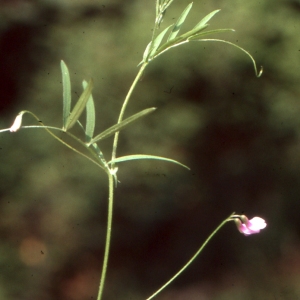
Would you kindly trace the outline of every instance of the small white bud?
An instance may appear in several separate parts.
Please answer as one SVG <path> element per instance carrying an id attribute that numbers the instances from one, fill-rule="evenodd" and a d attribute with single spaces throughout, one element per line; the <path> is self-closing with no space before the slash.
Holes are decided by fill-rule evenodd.
<path id="1" fill-rule="evenodd" d="M 14 122 L 10 128 L 10 132 L 15 132 L 19 130 L 22 124 L 22 117 L 24 113 L 25 112 L 20 112 L 15 119 Z"/>

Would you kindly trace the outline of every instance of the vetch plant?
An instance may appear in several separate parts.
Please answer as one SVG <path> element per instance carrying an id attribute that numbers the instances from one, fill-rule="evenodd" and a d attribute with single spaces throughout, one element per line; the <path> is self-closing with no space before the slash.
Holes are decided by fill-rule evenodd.
<path id="1" fill-rule="evenodd" d="M 117 186 L 118 181 L 117 174 L 120 163 L 132 160 L 140 160 L 144 159 L 161 160 L 167 162 L 174 163 L 188 170 L 190 169 L 182 163 L 170 158 L 163 157 L 147 154 L 134 154 L 118 157 L 117 156 L 118 143 L 120 131 L 124 128 L 155 111 L 154 107 L 147 108 L 131 116 L 124 119 L 125 111 L 134 90 L 141 77 L 149 63 L 155 60 L 155 58 L 173 48 L 183 44 L 195 41 L 206 42 L 210 41 L 226 43 L 235 47 L 246 53 L 253 63 L 256 77 L 260 77 L 262 73 L 262 68 L 258 73 L 255 61 L 250 53 L 235 44 L 225 40 L 220 39 L 204 38 L 203 37 L 214 34 L 223 32 L 234 31 L 233 29 L 223 29 L 207 30 L 208 22 L 221 10 L 216 10 L 208 14 L 197 23 L 195 27 L 185 33 L 179 35 L 180 30 L 188 15 L 191 9 L 193 4 L 191 3 L 185 8 L 174 25 L 171 25 L 160 32 L 160 26 L 166 11 L 174 0 L 156 0 L 156 9 L 155 24 L 151 40 L 148 44 L 144 52 L 142 60 L 138 65 L 140 68 L 122 104 L 117 123 L 95 135 L 94 132 L 96 119 L 94 99 L 93 100 L 92 91 L 94 84 L 92 80 L 82 82 L 83 92 L 72 109 L 71 88 L 71 81 L 68 68 L 64 61 L 61 61 L 61 66 L 63 89 L 63 101 L 62 124 L 62 128 L 45 125 L 40 120 L 34 113 L 26 110 L 20 112 L 17 116 L 12 126 L 2 130 L 0 132 L 10 131 L 15 132 L 21 129 L 45 129 L 50 135 L 70 149 L 89 160 L 100 168 L 107 174 L 108 184 L 108 205 L 105 247 L 102 269 L 97 300 L 102 299 L 108 265 L 113 218 L 113 211 L 114 191 Z M 229 221 L 234 221 L 239 231 L 245 235 L 249 235 L 260 232 L 260 230 L 266 227 L 265 221 L 261 217 L 256 217 L 250 220 L 244 215 L 238 215 L 232 214 L 224 220 L 206 240 L 199 249 L 183 268 L 178 272 L 165 284 L 148 298 L 148 300 L 156 296 L 188 267 L 201 252 L 210 240 L 220 229 L 223 225 Z M 107 153 L 102 153 L 100 142 L 110 136 L 114 136 L 112 148 L 111 158 L 107 159 Z M 87 150 L 86 153 L 70 145 L 59 137 L 55 132 L 63 132 Z M 22 125 L 22 119 L 24 114 L 30 114 L 38 123 L 38 125 Z M 69 132 L 75 125 L 80 127 L 86 136 L 84 140 Z M 84 110 L 86 111 L 86 122 L 84 125 L 80 122 L 80 118 Z M 169 37 L 163 42 L 165 36 L 170 29 Z"/>

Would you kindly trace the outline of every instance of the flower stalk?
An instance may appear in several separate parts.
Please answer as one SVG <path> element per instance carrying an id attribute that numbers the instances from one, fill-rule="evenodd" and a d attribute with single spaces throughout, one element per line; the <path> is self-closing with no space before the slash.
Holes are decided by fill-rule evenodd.
<path id="1" fill-rule="evenodd" d="M 209 236 L 194 255 L 192 257 L 175 275 L 160 288 L 153 294 L 145 300 L 151 300 L 170 284 L 182 273 L 186 270 L 202 251 L 208 243 L 215 235 L 226 223 L 230 221 L 234 221 L 237 225 L 239 231 L 245 235 L 251 235 L 249 234 L 259 233 L 261 229 L 265 228 L 267 224 L 266 224 L 265 220 L 259 217 L 255 217 L 250 220 L 244 215 L 235 215 L 233 212 L 229 217 L 224 220 Z"/>

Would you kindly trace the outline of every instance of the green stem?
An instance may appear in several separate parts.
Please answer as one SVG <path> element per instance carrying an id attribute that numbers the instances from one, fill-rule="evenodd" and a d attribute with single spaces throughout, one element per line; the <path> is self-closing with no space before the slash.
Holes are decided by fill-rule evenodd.
<path id="1" fill-rule="evenodd" d="M 144 62 L 141 67 L 129 90 L 123 103 L 119 116 L 118 121 L 118 125 L 123 119 L 123 117 L 128 103 L 132 94 L 146 67 L 148 63 L 149 62 Z M 112 160 L 113 162 L 116 157 L 117 146 L 118 144 L 119 132 L 116 132 L 114 138 L 112 154 L 112 157 L 111 162 Z M 112 163 L 112 169 L 114 169 L 114 163 Z"/>
<path id="2" fill-rule="evenodd" d="M 104 288 L 104 286 L 107 270 L 110 247 L 111 235 L 112 226 L 113 208 L 114 187 L 114 181 L 113 176 L 108 170 L 107 175 L 108 173 L 109 185 L 109 189 L 108 210 L 108 215 L 107 224 L 106 239 L 104 256 L 101 276 L 97 300 L 101 300 Z"/>
<path id="3" fill-rule="evenodd" d="M 153 294 L 148 298 L 145 300 L 149 300 L 152 299 L 158 294 L 165 288 L 180 275 L 183 271 L 187 269 L 187 268 L 196 258 L 201 252 L 207 244 L 218 231 L 229 221 L 231 221 L 230 217 L 231 218 L 233 214 L 232 214 L 222 222 L 210 235 L 205 241 L 199 249 L 194 255 L 178 272 L 168 281 L 160 288 Z"/>
<path id="4" fill-rule="evenodd" d="M 104 286 L 107 270 L 108 262 L 110 247 L 111 234 L 112 226 L 113 206 L 114 186 L 114 177 L 112 173 L 108 170 L 107 174 L 109 179 L 109 190 L 108 209 L 108 213 L 107 228 L 106 237 L 105 250 L 102 271 L 97 299 L 97 300 L 101 300 L 103 292 Z M 128 92 L 123 103 L 119 116 L 118 121 L 118 125 L 122 121 L 128 103 L 133 92 L 145 69 L 148 63 L 144 62 L 141 67 Z M 112 154 L 112 162 L 115 158 L 117 149 L 118 142 L 119 132 L 116 132 L 114 138 Z M 111 170 L 114 170 L 114 163 L 112 163 Z"/>

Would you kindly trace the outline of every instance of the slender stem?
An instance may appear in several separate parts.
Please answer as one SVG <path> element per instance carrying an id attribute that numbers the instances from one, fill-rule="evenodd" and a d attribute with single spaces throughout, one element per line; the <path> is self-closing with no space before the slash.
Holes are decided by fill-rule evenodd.
<path id="1" fill-rule="evenodd" d="M 104 254 L 103 264 L 100 282 L 97 300 L 101 300 L 104 288 L 105 281 L 107 270 L 109 255 L 110 247 L 111 235 L 112 227 L 113 207 L 114 187 L 114 179 L 112 174 L 108 171 L 109 189 L 108 210 L 107 228 L 106 235 L 105 251 Z"/>
<path id="2" fill-rule="evenodd" d="M 158 294 L 165 288 L 180 275 L 183 271 L 187 269 L 187 268 L 196 258 L 201 252 L 207 244 L 218 231 L 229 221 L 231 221 L 232 214 L 222 222 L 210 235 L 205 241 L 199 249 L 194 255 L 178 272 L 168 281 L 160 288 L 153 294 L 148 298 L 145 300 L 149 300 L 152 299 Z"/>
<path id="3" fill-rule="evenodd" d="M 123 118 L 126 108 L 134 89 L 135 88 L 143 73 L 148 63 L 149 62 L 144 62 L 141 67 L 129 90 L 123 103 L 119 116 L 118 121 L 118 125 L 123 119 Z M 112 169 L 114 169 L 114 165 L 113 161 L 116 157 L 117 146 L 118 144 L 119 132 L 116 132 L 114 138 L 112 154 L 112 160 L 111 158 L 112 164 Z"/>
<path id="4" fill-rule="evenodd" d="M 145 69 L 149 62 L 145 61 L 142 65 L 128 92 L 124 101 L 119 115 L 118 124 L 122 121 L 126 108 L 133 91 L 136 86 L 137 83 L 140 79 Z M 116 132 L 114 138 L 112 153 L 112 164 L 111 168 L 114 169 L 115 165 L 113 161 L 116 157 L 117 146 L 118 144 L 119 132 Z M 160 13 L 159 7 L 160 5 L 159 0 L 157 0 L 156 3 L 156 19 L 154 27 L 152 34 L 151 43 L 154 40 L 156 31 L 158 27 L 157 20 L 158 16 Z"/>

